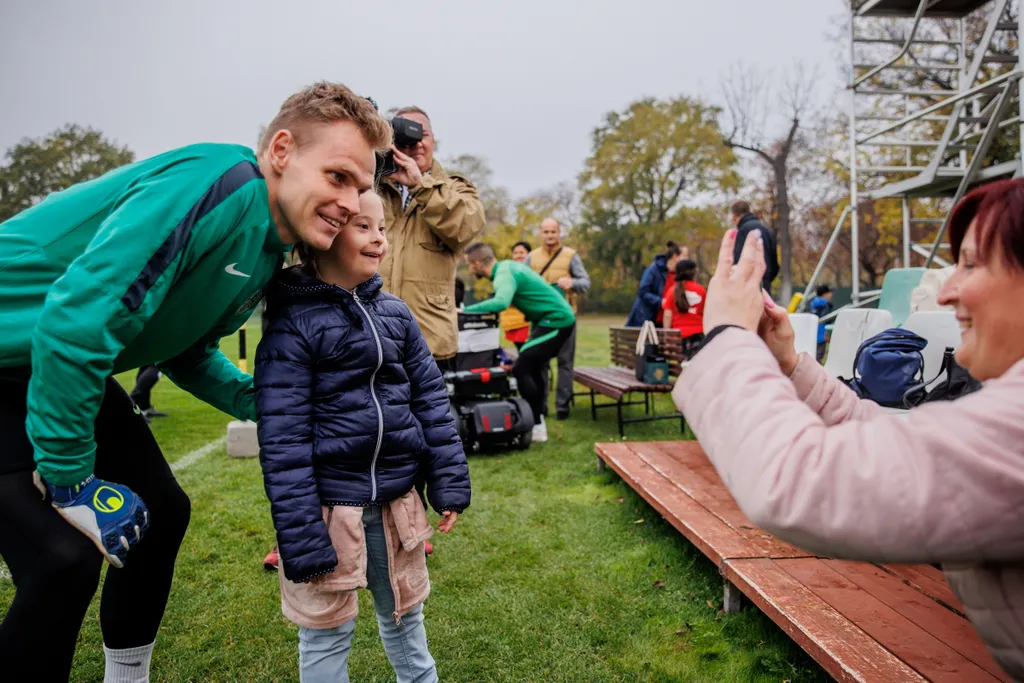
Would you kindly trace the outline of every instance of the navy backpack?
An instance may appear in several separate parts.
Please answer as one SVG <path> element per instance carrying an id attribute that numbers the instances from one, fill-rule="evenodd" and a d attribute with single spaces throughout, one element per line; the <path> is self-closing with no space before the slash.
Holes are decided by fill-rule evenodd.
<path id="1" fill-rule="evenodd" d="M 864 341 L 858 349 L 853 366 L 853 378 L 845 381 L 860 397 L 870 399 L 881 405 L 891 407 L 904 407 L 904 396 L 911 390 L 923 383 L 924 360 L 921 352 L 929 342 L 916 334 L 905 329 L 893 328 L 884 331 Z"/>

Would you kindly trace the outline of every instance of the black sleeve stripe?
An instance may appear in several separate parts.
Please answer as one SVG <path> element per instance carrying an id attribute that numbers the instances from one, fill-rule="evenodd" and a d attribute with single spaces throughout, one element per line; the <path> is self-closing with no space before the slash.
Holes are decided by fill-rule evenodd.
<path id="1" fill-rule="evenodd" d="M 212 184 L 200 199 L 189 211 L 151 258 L 121 300 L 130 311 L 135 312 L 142 304 L 149 290 L 185 247 L 194 225 L 202 219 L 233 193 L 252 180 L 263 177 L 257 165 L 248 161 L 243 161 L 230 168 Z"/>

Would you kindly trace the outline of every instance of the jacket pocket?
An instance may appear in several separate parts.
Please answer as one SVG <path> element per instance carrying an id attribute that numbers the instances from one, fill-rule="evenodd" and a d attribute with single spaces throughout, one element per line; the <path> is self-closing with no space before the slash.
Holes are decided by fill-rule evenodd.
<path id="1" fill-rule="evenodd" d="M 451 254 L 452 252 L 447 246 L 442 243 L 434 241 L 428 241 L 426 242 L 420 242 L 419 246 L 428 251 L 439 253 L 447 253 Z"/>
<path id="2" fill-rule="evenodd" d="M 428 294 L 426 297 L 428 303 L 432 306 L 440 310 L 449 311 L 454 309 L 454 304 L 453 297 L 445 294 Z"/>
<path id="3" fill-rule="evenodd" d="M 425 452 L 427 449 L 424 429 L 421 422 L 413 416 L 412 428 L 415 433 L 415 446 L 414 450 L 417 452 Z M 412 408 L 411 403 L 405 404 L 407 410 L 408 410 L 412 413 Z"/>

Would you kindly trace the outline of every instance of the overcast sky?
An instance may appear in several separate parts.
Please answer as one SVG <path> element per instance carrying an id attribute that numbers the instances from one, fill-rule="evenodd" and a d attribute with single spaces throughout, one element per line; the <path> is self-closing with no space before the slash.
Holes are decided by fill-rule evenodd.
<path id="1" fill-rule="evenodd" d="M 131 148 L 141 158 L 196 141 L 223 141 L 253 145 L 261 125 L 270 120 L 285 96 L 320 78 L 338 81 L 375 98 L 383 109 L 414 102 L 431 113 L 441 158 L 468 152 L 486 157 L 498 182 L 518 196 L 576 177 L 589 150 L 591 130 L 601 122 L 604 113 L 644 96 L 700 95 L 718 97 L 720 73 L 735 62 L 782 70 L 799 60 L 820 67 L 819 98 L 827 102 L 841 89 L 835 57 L 844 47 L 829 40 L 843 5 L 836 0 L 461 0 L 353 2 L 349 0 L 133 0 L 0 0 L 0 151 L 26 137 L 39 137 L 67 122 L 91 126 Z"/>

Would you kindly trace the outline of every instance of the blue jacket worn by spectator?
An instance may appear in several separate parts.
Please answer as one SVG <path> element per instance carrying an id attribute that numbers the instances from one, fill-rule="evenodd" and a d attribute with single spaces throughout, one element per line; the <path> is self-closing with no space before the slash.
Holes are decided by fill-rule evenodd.
<path id="1" fill-rule="evenodd" d="M 810 301 L 810 311 L 819 318 L 821 318 L 833 312 L 834 307 L 831 301 L 822 296 L 818 296 Z M 823 344 L 826 340 L 826 323 L 822 322 L 818 326 L 817 344 Z"/>
<path id="2" fill-rule="evenodd" d="M 668 272 L 667 261 L 668 257 L 664 254 L 659 254 L 655 258 L 653 263 L 644 270 L 640 283 L 638 294 L 626 323 L 626 327 L 640 327 L 647 321 L 654 321 L 662 305 L 664 288 Z"/>
<path id="3" fill-rule="evenodd" d="M 737 236 L 734 249 L 734 262 L 738 261 L 748 234 L 754 230 L 759 230 L 764 243 L 766 270 L 762 282 L 763 289 L 771 294 L 772 283 L 779 273 L 779 266 L 776 241 L 774 233 L 770 230 L 751 212 L 741 217 L 737 225 Z"/>
<path id="4" fill-rule="evenodd" d="M 429 502 L 436 511 L 462 511 L 471 504 L 468 467 L 442 376 L 407 305 L 397 297 L 381 292 L 382 281 L 378 274 L 351 293 L 295 267 L 282 271 L 268 291 L 269 326 L 256 354 L 255 383 L 261 462 L 285 576 L 292 581 L 303 581 L 333 570 L 338 562 L 320 506 L 368 506 L 385 504 L 411 491 L 420 466 L 427 480 Z"/>

